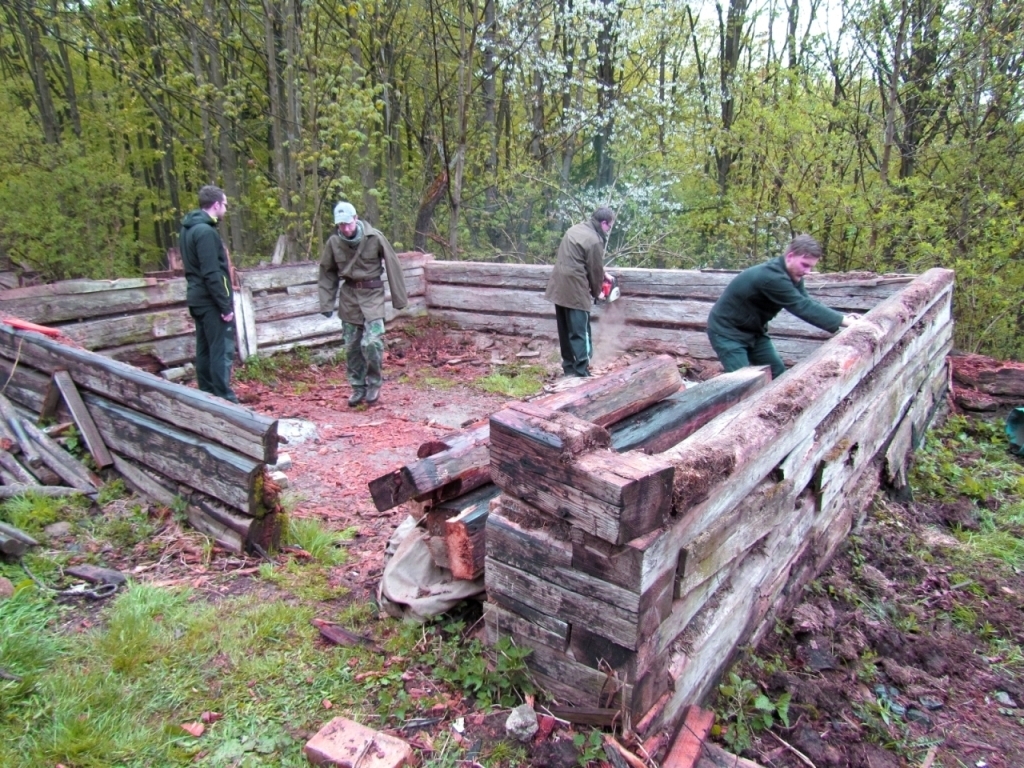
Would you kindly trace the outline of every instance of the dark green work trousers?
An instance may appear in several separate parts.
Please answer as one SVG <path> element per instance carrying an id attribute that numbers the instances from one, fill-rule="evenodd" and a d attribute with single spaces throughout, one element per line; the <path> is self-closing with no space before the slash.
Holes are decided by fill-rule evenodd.
<path id="1" fill-rule="evenodd" d="M 234 337 L 235 327 L 233 322 L 225 322 L 221 317 L 220 310 L 214 306 L 207 307 L 190 307 L 189 310 L 196 323 L 196 337 L 195 366 L 198 389 L 235 403 L 239 400 L 230 386 L 231 370 L 235 352 Z"/>
<path id="2" fill-rule="evenodd" d="M 592 352 L 590 313 L 586 311 L 555 305 L 557 327 L 564 375 L 584 377 L 589 376 L 589 362 Z"/>
<path id="3" fill-rule="evenodd" d="M 749 342 L 739 341 L 709 331 L 708 335 L 711 344 L 726 372 L 731 372 L 750 365 L 770 365 L 773 379 L 776 379 L 786 371 L 785 365 L 769 337 L 764 334 L 755 335 Z"/>

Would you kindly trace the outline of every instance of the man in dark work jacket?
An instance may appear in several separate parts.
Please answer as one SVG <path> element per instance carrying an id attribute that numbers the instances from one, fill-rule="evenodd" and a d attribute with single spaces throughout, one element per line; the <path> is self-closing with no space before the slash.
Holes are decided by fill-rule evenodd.
<path id="1" fill-rule="evenodd" d="M 605 242 L 616 217 L 610 208 L 598 207 L 588 221 L 574 225 L 564 235 L 557 252 L 555 265 L 546 289 L 545 298 L 555 304 L 556 320 L 561 353 L 563 371 L 566 376 L 589 376 L 589 363 L 592 352 L 590 314 L 594 301 L 600 297 L 604 280 L 604 266 Z"/>
<path id="2" fill-rule="evenodd" d="M 844 315 L 810 298 L 804 284 L 804 276 L 812 271 L 822 254 L 820 244 L 810 235 L 799 235 L 793 239 L 783 256 L 744 270 L 731 281 L 713 307 L 708 319 L 708 334 L 711 344 L 727 373 L 749 365 L 770 365 L 773 379 L 785 373 L 785 366 L 767 333 L 767 325 L 781 309 L 785 309 L 810 324 L 832 333 L 852 323 L 859 315 Z"/>
<path id="3" fill-rule="evenodd" d="M 199 208 L 184 216 L 179 237 L 179 245 L 187 286 L 186 298 L 189 311 L 196 324 L 195 370 L 199 389 L 232 402 L 239 402 L 230 385 L 231 369 L 235 351 L 234 334 L 233 294 L 228 256 L 216 227 L 227 211 L 226 194 L 218 187 L 209 184 L 198 191 Z"/>

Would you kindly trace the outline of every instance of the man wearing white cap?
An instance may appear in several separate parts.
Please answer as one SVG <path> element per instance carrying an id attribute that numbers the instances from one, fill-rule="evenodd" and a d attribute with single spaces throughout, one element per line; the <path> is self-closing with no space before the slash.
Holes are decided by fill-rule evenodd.
<path id="1" fill-rule="evenodd" d="M 354 207 L 344 200 L 334 207 L 335 232 L 325 244 L 320 261 L 318 282 L 321 313 L 326 317 L 332 317 L 336 299 L 343 328 L 348 380 L 353 390 L 347 405 L 354 407 L 364 402 L 371 405 L 378 401 L 382 382 L 382 362 L 384 346 L 384 291 L 382 273 L 386 270 L 392 304 L 397 311 L 408 304 L 401 265 L 392 246 L 383 234 L 365 222 L 359 220 Z"/>

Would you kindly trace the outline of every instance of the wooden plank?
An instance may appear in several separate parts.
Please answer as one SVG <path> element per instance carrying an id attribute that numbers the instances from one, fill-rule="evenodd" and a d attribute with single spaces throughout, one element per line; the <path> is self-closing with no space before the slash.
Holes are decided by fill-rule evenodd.
<path id="1" fill-rule="evenodd" d="M 71 377 L 67 371 L 60 370 L 53 373 L 52 379 L 54 384 L 58 389 L 69 409 L 79 430 L 83 437 L 97 467 L 102 469 L 112 464 L 113 460 L 102 439 Z"/>
<path id="2" fill-rule="evenodd" d="M 670 510 L 671 467 L 657 458 L 636 452 L 616 454 L 606 449 L 597 449 L 567 461 L 559 461 L 557 451 L 553 452 L 533 438 L 546 436 L 558 440 L 553 432 L 543 433 L 540 421 L 534 420 L 531 433 L 516 432 L 517 425 L 507 417 L 516 412 L 507 410 L 492 415 L 490 448 L 492 480 L 503 490 L 550 514 L 563 519 L 593 535 L 616 544 L 621 544 L 664 524 Z"/>
<path id="3" fill-rule="evenodd" d="M 136 279 L 129 278 L 115 281 L 65 281 L 39 286 L 0 291 L 0 311 L 37 323 L 56 324 L 111 315 L 139 312 L 185 303 L 185 279 L 170 280 Z"/>
<path id="4" fill-rule="evenodd" d="M 186 428 L 203 437 L 245 455 L 271 464 L 276 462 L 277 448 L 277 421 L 197 390 L 179 385 L 97 354 L 67 346 L 38 335 L 11 331 L 0 324 L 0 356 L 15 360 L 50 375 L 56 370 L 67 370 L 79 388 L 97 393 L 110 400 L 148 414 L 155 414 L 173 424 Z"/>
<path id="5" fill-rule="evenodd" d="M 325 337 L 324 341 L 330 340 L 339 341 L 341 336 L 341 322 L 336 315 L 330 318 L 323 317 L 319 311 L 319 303 L 310 303 L 310 314 L 267 322 L 257 322 L 256 331 L 257 341 L 260 349 L 318 337 Z M 397 318 L 412 317 L 425 311 L 425 303 L 421 297 L 411 297 L 406 308 L 396 311 L 389 302 L 385 304 L 385 322 L 389 323 Z"/>
<path id="6" fill-rule="evenodd" d="M 256 334 L 256 318 L 251 291 L 246 286 L 240 290 L 234 292 L 233 299 L 235 318 L 236 340 L 236 349 L 238 357 L 243 364 L 248 358 L 258 354 L 258 344 Z"/>
<path id="7" fill-rule="evenodd" d="M 568 570 L 560 571 L 555 577 L 569 586 L 553 583 L 527 571 L 514 568 L 502 562 L 488 557 L 485 565 L 486 587 L 489 595 L 493 592 L 522 601 L 526 599 L 539 611 L 549 616 L 555 616 L 570 623 L 581 623 L 598 631 L 604 636 L 634 650 L 639 644 L 639 595 Z"/>
<path id="8" fill-rule="evenodd" d="M 152 340 L 139 343 L 94 350 L 100 354 L 139 369 L 152 373 L 192 361 L 195 356 L 195 332 L 184 335 Z"/>
<path id="9" fill-rule="evenodd" d="M 534 456 L 538 461 L 545 462 L 565 463 L 582 454 L 598 448 L 607 448 L 612 440 L 606 429 L 568 413 L 558 412 L 539 403 L 528 403 L 513 403 L 490 416 L 490 438 L 492 446 L 500 442 L 513 452 L 521 450 Z"/>
<path id="10" fill-rule="evenodd" d="M 552 410 L 566 413 L 601 426 L 609 426 L 660 401 L 682 388 L 682 381 L 674 360 L 666 355 L 660 355 L 633 364 L 623 369 L 602 376 L 585 379 L 580 385 L 570 389 L 536 398 L 535 403 Z"/>
<path id="11" fill-rule="evenodd" d="M 254 295 L 264 291 L 269 291 L 307 283 L 316 283 L 319 273 L 318 261 L 305 261 L 280 266 L 262 267 L 238 271 L 241 284 L 249 288 Z M 424 269 L 433 259 L 433 255 L 414 252 L 397 254 L 404 273 Z"/>
<path id="12" fill-rule="evenodd" d="M 85 394 L 84 399 L 108 447 L 166 477 L 212 496 L 230 506 L 252 516 L 261 516 L 267 512 L 256 483 L 262 482 L 264 464 L 156 420 L 144 414 L 130 410 L 92 394 Z"/>
<path id="13" fill-rule="evenodd" d="M 648 454 L 661 452 L 680 442 L 716 416 L 747 396 L 765 387 L 771 380 L 770 368 L 764 367 L 751 367 L 722 375 L 680 391 L 641 412 L 615 424 L 610 428 L 612 449 L 621 452 L 636 449 Z"/>
<path id="14" fill-rule="evenodd" d="M 668 551 L 679 552 L 679 542 L 691 530 L 702 530 L 704 521 L 742 498 L 844 399 L 882 357 L 898 343 L 907 330 L 936 303 L 948 304 L 952 272 L 932 269 L 899 294 L 871 312 L 871 321 L 847 330 L 783 378 L 709 424 L 671 450 L 658 455 L 676 466 L 674 504 L 677 521 L 657 546 L 674 562 Z M 714 506 L 705 503 L 709 496 L 715 496 Z"/>
<path id="15" fill-rule="evenodd" d="M 89 320 L 64 326 L 60 329 L 64 334 L 86 349 L 93 350 L 146 342 L 151 340 L 184 335 L 194 333 L 194 322 L 186 308 L 170 308 L 165 310 Z"/>
<path id="16" fill-rule="evenodd" d="M 695 705 L 690 705 L 687 709 L 679 732 L 662 764 L 666 768 L 694 768 L 700 758 L 703 744 L 709 736 L 716 714 L 710 710 L 704 710 Z"/>

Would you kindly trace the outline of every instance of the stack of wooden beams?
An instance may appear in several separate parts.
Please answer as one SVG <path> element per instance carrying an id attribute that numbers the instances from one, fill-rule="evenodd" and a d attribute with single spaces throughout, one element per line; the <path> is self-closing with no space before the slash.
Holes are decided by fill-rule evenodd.
<path id="1" fill-rule="evenodd" d="M 46 414 L 63 401 L 83 430 L 90 450 L 109 450 L 109 460 L 97 460 L 98 467 L 109 462 L 132 486 L 169 507 L 185 499 L 189 521 L 233 552 L 269 550 L 278 544 L 282 517 L 276 489 L 268 477 L 267 466 L 277 460 L 277 421 L 191 388 L 181 386 L 112 359 L 64 344 L 35 332 L 19 331 L 0 323 L 0 374 L 6 382 L 6 396 L 31 415 Z M 94 437 L 82 427 L 85 415 L 95 426 Z M 27 427 L 35 419 L 22 420 Z"/>
<path id="2" fill-rule="evenodd" d="M 490 427 L 492 475 L 503 493 L 493 501 L 486 525 L 486 620 L 490 641 L 507 635 L 533 651 L 527 663 L 545 689 L 582 707 L 619 707 L 646 727 L 672 724 L 684 708 L 705 696 L 740 645 L 752 642 L 800 597 L 801 588 L 824 567 L 883 481 L 899 485 L 913 436 L 922 434 L 942 399 L 947 379 L 945 357 L 952 343 L 952 272 L 932 269 L 871 311 L 863 322 L 844 331 L 783 377 L 745 399 L 675 445 L 648 456 L 637 450 L 612 455 L 613 436 L 586 419 L 572 419 L 545 408 L 514 406 L 492 416 Z"/>
<path id="3" fill-rule="evenodd" d="M 424 520 L 428 531 L 428 543 L 437 565 L 450 569 L 456 578 L 474 579 L 482 575 L 484 559 L 484 529 L 490 502 L 499 492 L 491 481 L 490 426 L 486 423 L 461 430 L 422 445 L 418 452 L 418 459 L 371 481 L 369 487 L 377 509 L 385 511 L 405 502 L 412 502 L 414 515 Z M 674 361 L 666 356 L 656 356 L 601 378 L 581 380 L 578 386 L 541 397 L 535 403 L 552 410 L 588 419 L 598 424 L 609 424 L 623 420 L 668 397 L 680 389 L 682 382 Z"/>

